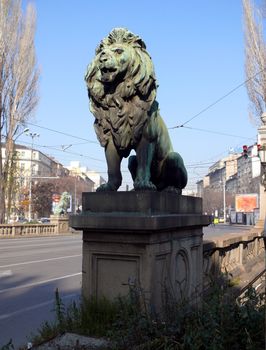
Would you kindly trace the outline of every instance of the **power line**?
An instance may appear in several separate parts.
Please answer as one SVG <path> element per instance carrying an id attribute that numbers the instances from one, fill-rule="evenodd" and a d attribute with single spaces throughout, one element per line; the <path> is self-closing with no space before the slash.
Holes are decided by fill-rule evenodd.
<path id="1" fill-rule="evenodd" d="M 220 102 L 226 98 L 237 90 L 241 87 L 248 83 L 249 81 L 253 79 L 258 75 L 263 72 L 266 68 L 264 68 L 262 69 L 251 77 L 245 80 L 245 81 L 238 85 L 227 93 L 203 109 L 199 112 L 183 123 L 179 125 L 172 127 L 168 128 L 170 129 L 173 129 L 183 127 L 197 117 L 206 111 Z"/>
<path id="2" fill-rule="evenodd" d="M 247 137 L 236 135 L 226 133 L 217 131 L 210 130 L 198 128 L 189 127 L 187 126 L 181 125 L 180 128 L 182 127 L 183 128 L 199 131 L 204 132 L 215 134 L 221 135 L 223 136 L 227 136 L 239 138 L 246 139 L 252 139 L 253 141 L 253 137 L 251 138 L 252 137 Z"/>
<path id="3" fill-rule="evenodd" d="M 61 152 L 69 154 L 78 156 L 87 158 L 92 160 L 102 162 L 106 162 L 103 160 L 98 158 L 94 158 L 87 155 L 82 154 L 70 151 L 56 148 L 54 146 L 50 146 L 44 145 L 35 144 L 34 146 L 37 148 L 38 147 L 49 149 L 50 149 Z M 25 142 L 20 142 L 21 144 L 32 145 L 29 142 L 23 141 Z"/>
<path id="4" fill-rule="evenodd" d="M 50 128 L 38 125 L 27 121 L 25 124 L 40 128 L 46 130 L 60 134 L 70 137 L 85 141 L 87 142 L 85 143 L 91 143 L 98 144 L 99 146 L 99 142 L 95 141 L 94 141 L 87 139 L 74 135 L 64 132 Z"/>
<path id="5" fill-rule="evenodd" d="M 105 160 L 100 159 L 91 157 L 87 155 L 77 153 L 69 151 L 64 150 L 62 149 L 58 149 L 53 146 L 51 146 L 35 144 L 35 148 L 39 148 L 37 147 L 51 149 L 57 151 L 70 154 L 71 155 L 78 155 L 78 156 L 86 158 L 97 161 L 104 163 L 105 163 Z M 23 142 L 19 142 L 22 144 L 31 145 L 31 143 L 25 141 Z M 121 172 L 124 173 L 126 173 L 130 174 L 129 170 L 122 170 L 121 168 Z M 96 172 L 105 174 L 107 173 L 107 169 L 106 171 L 98 171 Z"/>
<path id="6" fill-rule="evenodd" d="M 263 68 L 258 72 L 251 77 L 247 79 L 243 82 L 215 101 L 209 105 L 193 116 L 185 122 L 179 125 L 173 127 L 169 127 L 169 129 L 173 129 L 183 127 L 191 121 L 212 107 L 233 93 L 241 87 L 243 86 L 258 75 L 263 72 L 266 68 Z M 85 141 L 89 143 L 100 144 L 96 141 L 94 141 L 87 139 L 71 134 L 57 130 L 39 125 L 34 123 L 28 122 L 25 124 L 33 126 L 46 130 L 60 134 L 70 137 Z M 235 137 L 235 135 L 232 135 L 224 133 L 219 133 L 221 135 Z M 199 131 L 203 131 L 215 133 L 218 133 L 218 132 L 203 130 L 205 129 L 198 129 Z"/>
<path id="7" fill-rule="evenodd" d="M 55 146 L 51 146 L 45 145 L 35 144 L 35 148 L 39 147 L 41 148 L 45 148 L 49 150 L 53 150 L 62 153 L 62 152 L 66 154 L 75 155 L 81 157 L 87 158 L 92 160 L 97 161 L 104 163 L 105 163 L 105 160 L 78 153 L 62 149 L 63 148 L 58 148 Z M 204 168 L 209 167 L 207 166 L 213 164 L 216 162 L 212 160 L 212 161 L 207 162 L 201 161 L 203 162 L 189 163 L 184 165 L 188 168 L 193 168 L 195 167 L 200 168 Z M 24 141 L 22 143 L 22 141 L 19 143 L 27 145 L 32 145 L 28 142 Z M 127 172 L 129 171 L 124 171 Z"/>
<path id="8" fill-rule="evenodd" d="M 213 131 L 204 129 L 188 127 L 185 127 L 185 125 L 218 103 L 227 97 L 231 94 L 254 78 L 266 69 L 266 68 L 264 68 L 258 72 L 251 77 L 246 80 L 212 103 L 182 124 L 172 127 L 168 128 L 170 129 L 181 128 L 181 127 L 199 131 L 217 134 L 224 136 L 236 137 L 246 139 L 252 139 L 246 137 L 229 134 L 221 132 Z M 98 142 L 87 139 L 68 133 L 39 125 L 34 123 L 28 122 L 25 124 L 30 125 L 35 127 L 53 132 L 70 137 L 85 141 L 85 143 L 93 143 L 99 145 L 99 143 Z M 94 160 L 103 162 L 102 161 L 102 160 L 81 154 L 76 153 L 68 151 L 69 152 L 67 152 L 63 150 L 64 152 L 75 155 L 88 158 Z M 55 150 L 62 151 L 62 150 L 55 149 Z M 48 146 L 45 147 L 49 148 Z"/>

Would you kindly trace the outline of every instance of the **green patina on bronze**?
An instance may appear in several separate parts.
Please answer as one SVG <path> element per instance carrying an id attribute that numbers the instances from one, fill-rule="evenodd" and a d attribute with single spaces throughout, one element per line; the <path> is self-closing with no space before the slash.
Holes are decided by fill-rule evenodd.
<path id="1" fill-rule="evenodd" d="M 120 186 L 122 181 L 120 166 L 123 157 L 128 157 L 133 148 L 136 152 L 136 156 L 130 156 L 128 165 L 134 182 L 134 190 L 165 190 L 180 193 L 187 183 L 187 173 L 181 156 L 173 150 L 168 131 L 160 115 L 158 104 L 156 100 L 156 80 L 152 61 L 146 50 L 145 44 L 140 37 L 123 28 L 115 28 L 100 44 L 96 51 L 96 56 L 87 69 L 85 77 L 90 101 L 90 109 L 95 117 L 94 127 L 100 143 L 105 149 L 108 171 L 108 182 L 97 189 L 99 191 L 117 190 Z"/>

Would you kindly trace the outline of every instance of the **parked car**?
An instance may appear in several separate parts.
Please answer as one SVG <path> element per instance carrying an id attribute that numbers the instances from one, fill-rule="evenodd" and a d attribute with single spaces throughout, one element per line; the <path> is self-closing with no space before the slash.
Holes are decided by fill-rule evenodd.
<path id="1" fill-rule="evenodd" d="M 41 223 L 50 223 L 50 219 L 45 217 L 43 217 L 39 219 L 38 222 Z"/>
<path id="2" fill-rule="evenodd" d="M 24 217 L 18 217 L 16 221 L 16 223 L 26 223 L 29 221 Z"/>

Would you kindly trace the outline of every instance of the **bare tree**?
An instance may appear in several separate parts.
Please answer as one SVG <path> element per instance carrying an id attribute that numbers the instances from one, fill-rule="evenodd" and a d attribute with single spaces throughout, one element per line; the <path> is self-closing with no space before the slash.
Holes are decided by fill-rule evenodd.
<path id="1" fill-rule="evenodd" d="M 1 179 L 0 188 L 0 223 L 5 220 L 6 202 L 10 202 L 10 196 L 13 190 L 10 187 L 13 181 L 9 181 L 9 177 L 12 172 L 12 168 L 14 165 L 14 141 L 16 136 L 25 125 L 35 109 L 38 101 L 38 96 L 37 92 L 39 75 L 39 70 L 36 64 L 36 59 L 34 41 L 36 17 L 34 7 L 29 3 L 24 16 L 21 7 L 21 0 L 0 0 L 0 175 Z M 6 148 L 4 163 L 2 157 L 2 148 L 4 142 Z"/>
<path id="2" fill-rule="evenodd" d="M 249 0 L 242 0 L 244 13 L 245 48 L 245 54 L 246 58 L 245 67 L 247 79 L 246 87 L 250 101 L 250 117 L 258 126 L 260 123 L 260 117 L 265 110 L 266 100 L 266 48 L 263 33 L 263 24 L 262 19 L 265 6 L 260 9 L 254 5 L 254 3 Z"/>
<path id="3" fill-rule="evenodd" d="M 33 212 L 37 214 L 37 218 L 50 216 L 50 215 L 52 211 L 52 196 L 55 191 L 55 186 L 53 183 L 42 181 L 39 182 L 33 185 L 32 191 L 33 197 L 32 195 L 33 203 Z"/>

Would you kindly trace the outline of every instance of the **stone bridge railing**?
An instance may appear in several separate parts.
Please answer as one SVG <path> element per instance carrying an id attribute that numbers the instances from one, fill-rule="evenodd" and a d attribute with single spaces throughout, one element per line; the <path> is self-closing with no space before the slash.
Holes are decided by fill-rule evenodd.
<path id="1" fill-rule="evenodd" d="M 229 273 L 231 279 L 240 292 L 255 279 L 265 271 L 265 253 L 263 237 L 263 232 L 253 231 L 251 230 L 250 232 L 235 236 L 230 235 L 226 235 L 215 237 L 211 240 L 205 241 L 203 243 L 203 275 L 204 280 L 203 284 L 205 289 L 207 289 L 211 279 L 214 278 L 218 278 L 223 274 Z"/>
<path id="2" fill-rule="evenodd" d="M 46 235 L 55 234 L 56 232 L 57 226 L 52 224 L 3 224 L 1 225 L 0 226 L 0 238 L 12 237 L 25 236 L 31 236 Z"/>
<path id="3" fill-rule="evenodd" d="M 67 233 L 71 232 L 69 230 L 68 217 L 61 217 L 53 216 L 49 219 L 52 221 L 48 224 L 41 224 L 43 223 L 37 224 L 0 224 L 0 238 L 16 237 L 25 236 L 41 236 Z"/>

